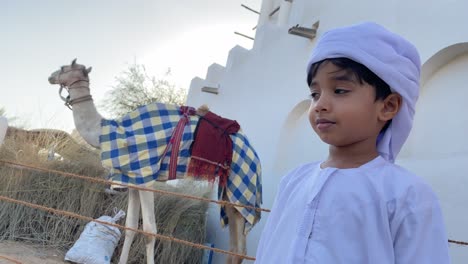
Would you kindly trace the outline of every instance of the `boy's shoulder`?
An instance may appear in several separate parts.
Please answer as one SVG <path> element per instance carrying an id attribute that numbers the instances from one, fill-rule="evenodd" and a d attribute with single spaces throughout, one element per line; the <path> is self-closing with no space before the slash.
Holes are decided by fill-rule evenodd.
<path id="1" fill-rule="evenodd" d="M 384 165 L 376 169 L 380 170 L 385 177 L 390 177 L 394 180 L 400 182 L 410 184 L 419 184 L 426 185 L 426 184 L 423 178 L 408 169 L 397 164 L 396 164 L 386 161 Z"/>
<path id="2" fill-rule="evenodd" d="M 350 173 L 355 175 L 362 179 L 366 178 L 371 184 L 365 186 L 373 186 L 376 192 L 384 196 L 382 198 L 388 201 L 393 200 L 398 200 L 402 199 L 408 202 L 412 201 L 417 203 L 432 202 L 438 200 L 431 186 L 421 177 L 403 167 L 393 163 L 386 161 L 382 158 L 375 166 L 354 170 L 336 170 L 339 174 L 343 173 L 346 174 Z M 289 188 L 296 186 L 305 186 L 309 182 L 313 182 L 320 173 L 320 161 L 302 164 L 296 167 L 283 176 L 280 183 L 280 189 Z M 350 185 L 349 188 L 354 188 L 356 185 Z"/>
<path id="3" fill-rule="evenodd" d="M 387 162 L 379 171 L 381 183 L 385 190 L 389 193 L 391 197 L 416 201 L 420 202 L 438 200 L 431 186 L 422 177 L 399 165 L 393 163 Z"/>
<path id="4" fill-rule="evenodd" d="M 313 175 L 315 170 L 319 168 L 320 163 L 321 162 L 317 161 L 316 162 L 304 163 L 299 165 L 293 169 L 289 170 L 281 179 L 280 185 L 284 185 L 289 183 L 292 182 L 301 181 L 306 179 Z"/>

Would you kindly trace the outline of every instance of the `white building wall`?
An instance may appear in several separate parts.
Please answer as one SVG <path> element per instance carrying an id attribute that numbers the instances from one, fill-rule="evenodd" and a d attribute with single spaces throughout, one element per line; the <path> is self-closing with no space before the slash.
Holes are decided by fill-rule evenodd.
<path id="1" fill-rule="evenodd" d="M 427 180 L 440 198 L 450 239 L 468 241 L 468 214 L 466 213 L 468 197 L 467 189 L 468 183 L 468 169 L 466 165 L 468 161 L 468 115 L 463 114 L 468 111 L 468 106 L 465 101 L 468 95 L 468 77 L 466 73 L 468 69 L 468 52 L 457 57 L 437 70 L 421 89 L 420 101 L 417 107 L 413 130 L 400 158 L 399 163 Z M 450 250 L 454 263 L 468 263 L 468 247 L 451 245 Z"/>
<path id="2" fill-rule="evenodd" d="M 294 0 L 291 4 L 281 0 L 264 0 L 253 47 L 250 51 L 238 46 L 231 50 L 225 67 L 215 65 L 209 68 L 206 79 L 196 78 L 191 83 L 187 105 L 197 106 L 205 103 L 218 114 L 238 121 L 255 147 L 262 161 L 264 208 L 271 208 L 280 178 L 285 172 L 301 163 L 324 158 L 327 153 L 327 146 L 321 143 L 308 124 L 306 113 L 308 106 L 305 67 L 309 54 L 317 41 L 287 34 L 288 28 L 297 24 L 308 27 L 320 19 L 318 37 L 330 28 L 365 21 L 375 21 L 402 35 L 415 44 L 420 52 L 423 65 L 423 84 L 412 133 L 397 162 L 425 178 L 435 190 L 440 198 L 450 239 L 468 241 L 468 215 L 465 204 L 468 200 L 468 170 L 465 165 L 468 161 L 468 118 L 466 114 L 468 107 L 464 102 L 468 95 L 468 45 L 463 43 L 468 41 L 468 2 L 460 0 L 400 1 L 342 0 L 324 1 Z M 208 238 L 216 247 L 228 249 L 228 232 L 219 228 L 219 211 L 214 205 L 210 210 Z M 268 214 L 264 213 L 261 220 L 248 235 L 248 254 L 254 257 L 259 237 Z M 450 245 L 453 263 L 468 263 L 468 247 Z M 200 92 L 203 86 L 218 87 L 219 91 L 217 95 Z M 223 263 L 224 256 L 215 253 L 214 263 Z M 268 14 L 280 4 L 282 9 L 270 18 Z"/>

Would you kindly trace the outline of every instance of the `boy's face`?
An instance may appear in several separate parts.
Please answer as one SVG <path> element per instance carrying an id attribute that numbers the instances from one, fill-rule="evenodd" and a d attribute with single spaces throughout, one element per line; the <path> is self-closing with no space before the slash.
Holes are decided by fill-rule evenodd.
<path id="1" fill-rule="evenodd" d="M 309 120 L 314 130 L 321 139 L 321 140 L 330 145 L 341 147 L 369 140 L 376 142 L 377 135 L 382 127 L 382 122 L 379 121 L 379 112 L 382 108 L 382 100 L 375 100 L 375 88 L 365 82 L 361 83 L 359 81 L 352 72 L 340 69 L 332 63 L 325 61 L 319 67 L 316 74 L 312 80 L 310 88 L 312 100 L 309 112 Z"/>

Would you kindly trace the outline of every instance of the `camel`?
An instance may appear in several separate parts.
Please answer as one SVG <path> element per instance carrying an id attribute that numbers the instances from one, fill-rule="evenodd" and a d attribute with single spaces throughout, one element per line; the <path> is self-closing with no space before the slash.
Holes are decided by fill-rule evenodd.
<path id="1" fill-rule="evenodd" d="M 104 149 L 101 140 L 107 136 L 103 134 L 103 124 L 112 124 L 116 122 L 105 120 L 95 107 L 90 91 L 88 75 L 91 71 L 91 67 L 87 68 L 83 65 L 77 64 L 75 58 L 70 65 L 63 66 L 58 70 L 52 73 L 49 79 L 50 84 L 60 84 L 59 94 L 66 106 L 72 109 L 75 125 L 78 132 L 86 142 L 97 148 L 101 148 L 101 157 L 104 165 L 104 157 L 111 152 Z M 230 202 L 239 203 L 239 199 L 233 201 L 234 192 L 239 193 L 239 187 L 235 184 L 240 184 L 247 179 L 251 181 L 245 189 L 255 189 L 248 195 L 253 197 L 253 206 L 259 207 L 261 203 L 261 171 L 258 157 L 246 138 L 240 131 L 229 135 L 232 142 L 232 164 L 228 167 L 227 186 L 219 187 L 221 191 L 219 198 Z M 229 220 L 230 251 L 240 254 L 246 254 L 246 236 L 251 227 L 257 223 L 260 217 L 260 211 L 239 207 L 223 206 L 221 212 L 221 219 L 223 224 L 223 216 Z M 139 213 L 141 207 L 143 231 L 157 234 L 156 219 L 154 209 L 154 196 L 152 192 L 146 191 L 139 191 L 129 188 L 128 192 L 129 198 L 125 226 L 132 228 L 138 228 Z M 150 136 L 154 137 L 169 129 L 174 136 L 183 118 L 187 119 L 187 124 L 181 126 L 184 132 L 192 132 L 198 120 L 202 119 L 210 111 L 206 108 L 201 107 L 190 115 L 186 113 L 180 115 L 178 122 L 172 123 L 168 129 L 165 125 L 164 131 L 155 130 Z M 123 264 L 127 262 L 130 249 L 135 233 L 127 230 L 119 263 Z M 154 263 L 154 252 L 155 238 L 151 236 L 146 238 L 146 255 L 147 263 Z M 155 169 L 161 165 L 150 163 L 150 169 L 155 171 L 151 177 L 155 177 L 159 180 L 169 180 L 162 176 L 162 164 L 160 172 Z M 181 111 L 189 108 L 156 103 L 146 107 L 157 107 L 174 109 Z M 235 256 L 227 255 L 227 263 L 242 263 L 242 258 Z M 170 162 L 174 159 L 178 171 L 181 159 L 171 153 Z M 121 177 L 126 178 L 132 172 L 125 172 L 125 168 L 119 167 Z M 173 137 L 169 137 L 167 145 L 174 149 Z M 69 97 L 64 97 L 60 94 L 64 88 L 68 91 Z M 125 132 L 123 137 L 135 137 L 132 132 Z M 123 146 L 130 144 L 128 138 L 118 139 L 124 141 Z M 159 162 L 163 163 L 168 146 L 167 146 Z M 251 153 L 252 159 L 245 157 L 245 152 Z M 177 178 L 186 176 L 185 172 L 180 175 L 177 170 Z M 154 142 L 161 142 L 165 138 L 156 138 Z M 143 150 L 145 154 L 154 150 L 149 148 L 149 150 Z M 139 185 L 134 182 L 129 182 L 129 185 Z M 160 124 L 150 129 L 156 129 L 161 126 Z M 194 155 L 190 157 L 190 162 L 195 159 Z M 183 144 L 187 145 L 182 140 L 181 149 Z M 121 131 L 120 126 L 116 131 Z M 233 177 L 245 177 L 235 179 Z"/>

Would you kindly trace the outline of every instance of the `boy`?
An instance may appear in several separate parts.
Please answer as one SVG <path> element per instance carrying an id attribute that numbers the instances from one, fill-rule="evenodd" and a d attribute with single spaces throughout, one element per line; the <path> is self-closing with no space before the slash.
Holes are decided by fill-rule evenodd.
<path id="1" fill-rule="evenodd" d="M 420 263 L 449 264 L 448 242 L 439 203 L 431 188 L 418 177 L 393 163 L 410 131 L 419 88 L 420 60 L 416 48 L 406 40 L 374 23 L 362 23 L 353 26 L 334 29 L 324 34 L 315 47 L 307 67 L 308 81 L 311 93 L 311 105 L 309 111 L 309 120 L 313 129 L 322 140 L 329 145 L 329 155 L 324 161 L 302 165 L 285 176 L 281 181 L 275 202 L 263 231 L 257 251 L 256 263 L 382 264 L 391 263 L 415 264 Z"/>

